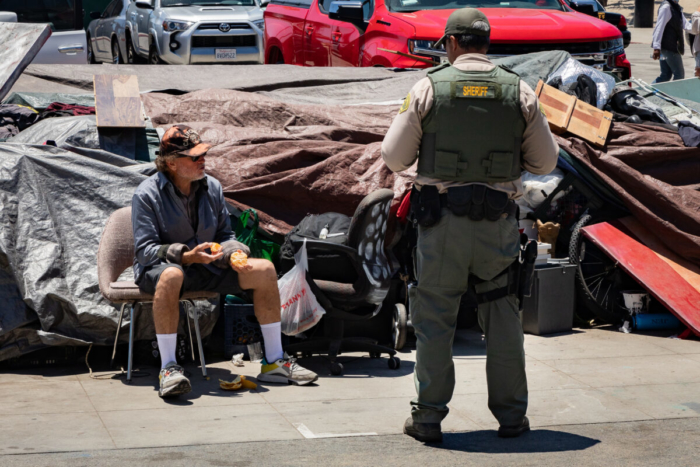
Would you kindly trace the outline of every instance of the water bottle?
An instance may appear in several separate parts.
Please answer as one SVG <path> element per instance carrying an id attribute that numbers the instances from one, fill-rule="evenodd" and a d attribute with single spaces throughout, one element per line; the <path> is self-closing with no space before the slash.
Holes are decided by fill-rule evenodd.
<path id="1" fill-rule="evenodd" d="M 326 239 L 329 232 L 329 226 L 330 225 L 326 224 L 320 233 L 319 238 L 320 239 L 324 240 Z"/>

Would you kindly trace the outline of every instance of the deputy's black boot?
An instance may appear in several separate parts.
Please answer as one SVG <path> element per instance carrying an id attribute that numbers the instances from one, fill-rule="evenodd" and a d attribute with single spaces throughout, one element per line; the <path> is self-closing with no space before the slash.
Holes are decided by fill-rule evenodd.
<path id="1" fill-rule="evenodd" d="M 412 417 L 409 417 L 406 421 L 404 427 L 404 433 L 422 442 L 442 442 L 442 433 L 440 423 L 418 423 L 414 422 Z"/>
<path id="2" fill-rule="evenodd" d="M 504 438 L 512 438 L 517 437 L 526 432 L 530 430 L 529 419 L 525 416 L 522 421 L 520 425 L 512 426 L 500 426 L 498 432 L 498 436 Z"/>

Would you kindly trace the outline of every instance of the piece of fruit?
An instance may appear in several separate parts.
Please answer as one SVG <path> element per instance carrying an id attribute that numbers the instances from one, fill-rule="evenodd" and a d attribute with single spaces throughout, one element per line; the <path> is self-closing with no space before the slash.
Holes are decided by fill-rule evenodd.
<path id="1" fill-rule="evenodd" d="M 242 381 L 240 376 L 236 377 L 233 381 L 228 382 L 220 379 L 219 382 L 220 388 L 224 390 L 237 390 L 241 388 L 242 386 Z"/>
<path id="2" fill-rule="evenodd" d="M 247 266 L 247 255 L 241 250 L 237 250 L 231 254 L 230 260 L 230 264 L 235 267 L 243 267 Z"/>
<path id="3" fill-rule="evenodd" d="M 212 243 L 210 247 L 210 249 L 212 254 L 216 254 L 220 252 L 222 250 L 222 246 L 220 244 L 216 243 Z"/>
<path id="4" fill-rule="evenodd" d="M 257 384 L 252 382 L 252 381 L 247 380 L 245 376 L 241 376 L 241 381 L 242 387 L 249 389 L 257 389 Z"/>

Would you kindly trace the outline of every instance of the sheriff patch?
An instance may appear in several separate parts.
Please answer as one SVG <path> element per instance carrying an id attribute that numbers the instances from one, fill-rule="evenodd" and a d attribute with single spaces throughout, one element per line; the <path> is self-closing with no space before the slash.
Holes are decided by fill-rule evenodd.
<path id="1" fill-rule="evenodd" d="M 494 86 L 477 84 L 464 84 L 456 89 L 456 97 L 463 98 L 495 98 L 496 90 Z"/>
<path id="2" fill-rule="evenodd" d="M 404 112 L 409 109 L 411 99 L 410 98 L 410 92 L 406 97 L 399 111 L 399 115 L 400 114 Z"/>

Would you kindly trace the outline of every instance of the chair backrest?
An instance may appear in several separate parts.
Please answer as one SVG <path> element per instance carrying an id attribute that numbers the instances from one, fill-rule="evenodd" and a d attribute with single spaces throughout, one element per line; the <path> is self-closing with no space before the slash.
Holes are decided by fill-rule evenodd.
<path id="1" fill-rule="evenodd" d="M 98 280 L 100 290 L 105 298 L 111 282 L 115 282 L 126 269 L 134 264 L 134 241 L 131 218 L 131 207 L 125 207 L 114 212 L 108 219 L 101 237 L 97 254 Z"/>
<path id="2" fill-rule="evenodd" d="M 372 289 L 368 295 L 369 303 L 380 303 L 386 295 L 391 277 L 391 268 L 384 249 L 387 226 L 391 204 L 394 194 L 392 190 L 386 189 L 381 189 L 368 194 L 358 206 L 352 218 L 348 234 L 348 246 L 357 249 L 365 273 Z"/>

